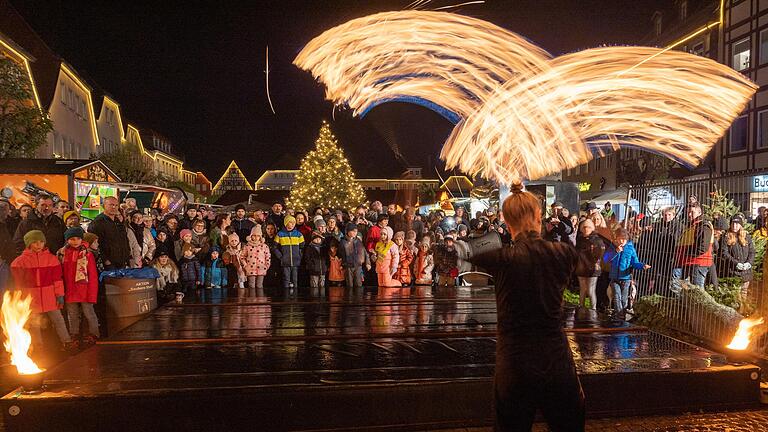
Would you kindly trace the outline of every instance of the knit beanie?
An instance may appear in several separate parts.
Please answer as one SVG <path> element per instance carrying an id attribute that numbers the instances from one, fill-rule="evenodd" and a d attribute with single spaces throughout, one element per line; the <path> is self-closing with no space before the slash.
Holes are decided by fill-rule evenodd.
<path id="1" fill-rule="evenodd" d="M 389 240 L 393 240 L 393 235 L 394 237 L 393 230 L 391 227 L 388 226 L 383 228 L 388 234 L 388 238 Z"/>
<path id="2" fill-rule="evenodd" d="M 71 238 L 78 238 L 83 239 L 84 234 L 84 230 L 80 227 L 73 227 L 69 228 L 65 231 L 64 236 L 65 241 L 70 239 Z"/>
<path id="3" fill-rule="evenodd" d="M 315 224 L 316 225 L 321 219 L 324 222 L 323 216 L 321 215 L 315 215 L 313 218 L 313 224 Z"/>
<path id="4" fill-rule="evenodd" d="M 77 216 L 79 219 L 79 215 L 77 211 L 72 210 L 67 212 L 66 212 L 63 217 L 63 220 L 66 224 L 67 219 L 68 219 L 73 216 Z"/>
<path id="5" fill-rule="evenodd" d="M 358 228 L 358 226 L 354 223 L 350 222 L 349 224 L 348 222 L 345 228 L 345 233 L 347 233 L 353 230 L 357 230 Z"/>
<path id="6" fill-rule="evenodd" d="M 257 225 L 252 228 L 250 236 L 263 236 L 261 225 Z"/>
<path id="7" fill-rule="evenodd" d="M 316 228 L 322 226 L 327 226 L 327 224 L 325 220 L 320 216 L 316 216 L 314 222 L 314 224 Z"/>
<path id="8" fill-rule="evenodd" d="M 28 248 L 33 242 L 41 241 L 45 242 L 46 240 L 45 236 L 43 232 L 39 230 L 31 230 L 24 235 L 23 240 L 24 238 L 25 247 Z"/>
<path id="9" fill-rule="evenodd" d="M 284 218 L 284 225 L 288 225 L 290 223 L 296 224 L 296 220 L 295 217 L 289 215 Z"/>
<path id="10" fill-rule="evenodd" d="M 185 235 L 191 235 L 193 234 L 191 230 L 189 229 L 184 229 L 180 231 L 179 238 L 183 239 Z"/>
<path id="11" fill-rule="evenodd" d="M 98 240 L 98 236 L 96 234 L 87 232 L 83 234 L 83 241 L 91 245 L 97 240 Z"/>
<path id="12" fill-rule="evenodd" d="M 394 236 L 392 240 L 394 240 L 398 238 L 402 238 L 404 241 L 405 237 L 405 232 L 401 231 L 398 231 L 398 232 L 394 234 Z"/>

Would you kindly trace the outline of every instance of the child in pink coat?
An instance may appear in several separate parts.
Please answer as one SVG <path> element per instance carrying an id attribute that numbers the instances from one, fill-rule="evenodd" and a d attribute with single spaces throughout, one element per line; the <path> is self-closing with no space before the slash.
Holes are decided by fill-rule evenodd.
<path id="1" fill-rule="evenodd" d="M 242 249 L 241 258 L 245 274 L 247 278 L 248 287 L 262 289 L 264 278 L 271 264 L 271 254 L 269 248 L 265 242 L 262 234 L 261 225 L 256 225 L 251 231 L 251 235 L 247 237 L 247 245 Z"/>
<path id="2" fill-rule="evenodd" d="M 399 263 L 399 253 L 398 246 L 392 241 L 393 233 L 393 229 L 387 226 L 381 229 L 381 238 L 376 244 L 374 249 L 376 254 L 376 271 L 378 279 L 378 286 L 383 287 L 397 287 L 402 286 L 400 282 L 392 279 L 397 274 Z"/>

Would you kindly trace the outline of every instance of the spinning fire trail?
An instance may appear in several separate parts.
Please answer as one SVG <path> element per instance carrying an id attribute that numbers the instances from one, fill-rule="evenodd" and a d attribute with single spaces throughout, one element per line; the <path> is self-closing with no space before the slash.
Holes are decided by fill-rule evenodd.
<path id="1" fill-rule="evenodd" d="M 752 82 L 723 64 L 691 54 L 646 47 L 608 47 L 591 49 L 555 58 L 518 35 L 481 20 L 444 12 L 410 10 L 382 13 L 356 19 L 329 30 L 308 43 L 293 63 L 310 72 L 327 87 L 327 99 L 351 107 L 356 115 L 365 115 L 372 107 L 391 101 L 406 101 L 427 106 L 457 124 L 440 153 L 447 166 L 507 183 L 521 179 L 533 179 L 588 162 L 595 156 L 623 148 L 636 148 L 657 153 L 688 165 L 695 165 L 704 157 L 746 105 L 757 88 Z"/>

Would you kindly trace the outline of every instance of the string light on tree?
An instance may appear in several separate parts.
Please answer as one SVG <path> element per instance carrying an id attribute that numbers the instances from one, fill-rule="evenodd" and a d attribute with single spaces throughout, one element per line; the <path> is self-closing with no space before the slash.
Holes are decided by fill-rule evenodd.
<path id="1" fill-rule="evenodd" d="M 317 207 L 340 209 L 351 209 L 363 203 L 366 199 L 362 187 L 356 180 L 353 172 L 327 122 L 323 121 L 316 143 L 315 149 L 310 151 L 303 159 L 288 199 L 288 204 L 298 210 L 310 210 Z"/>

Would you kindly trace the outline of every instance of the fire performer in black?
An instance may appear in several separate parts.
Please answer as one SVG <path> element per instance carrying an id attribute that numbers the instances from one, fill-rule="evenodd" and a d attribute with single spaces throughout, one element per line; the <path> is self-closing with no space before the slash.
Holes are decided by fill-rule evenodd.
<path id="1" fill-rule="evenodd" d="M 473 263 L 489 270 L 495 276 L 498 332 L 494 383 L 495 431 L 530 431 L 538 408 L 552 431 L 583 431 L 585 419 L 584 397 L 571 352 L 563 327 L 561 307 L 564 289 L 568 286 L 577 266 L 579 255 L 571 245 L 563 242 L 548 242 L 541 238 L 541 201 L 533 194 L 523 191 L 521 183 L 511 186 L 511 195 L 503 202 L 503 217 L 514 240 L 511 246 L 489 251 L 471 258 Z"/>

